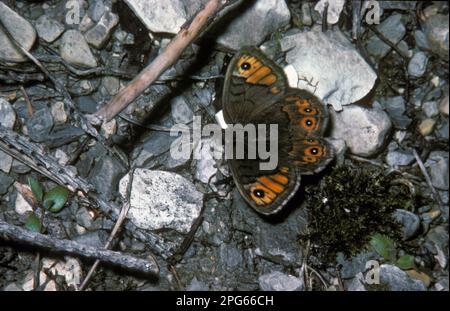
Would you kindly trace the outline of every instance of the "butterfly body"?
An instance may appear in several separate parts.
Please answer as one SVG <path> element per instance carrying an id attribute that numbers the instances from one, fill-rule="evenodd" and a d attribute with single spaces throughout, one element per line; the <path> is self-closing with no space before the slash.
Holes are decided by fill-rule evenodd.
<path id="1" fill-rule="evenodd" d="M 299 188 L 302 175 L 316 173 L 323 169 L 332 158 L 332 148 L 322 136 L 327 125 L 328 117 L 326 108 L 316 96 L 304 90 L 289 88 L 284 72 L 280 67 L 256 48 L 249 47 L 243 49 L 235 55 L 231 61 L 227 71 L 222 98 L 224 118 L 227 124 L 249 124 L 276 125 L 278 129 L 278 134 L 276 138 L 270 137 L 267 132 L 265 139 L 272 140 L 277 139 L 278 151 L 278 163 L 275 169 L 261 170 L 260 166 L 261 158 L 251 158 L 246 155 L 243 159 L 232 159 L 228 160 L 235 183 L 244 199 L 257 211 L 262 214 L 268 215 L 276 213 L 283 208 Z"/>

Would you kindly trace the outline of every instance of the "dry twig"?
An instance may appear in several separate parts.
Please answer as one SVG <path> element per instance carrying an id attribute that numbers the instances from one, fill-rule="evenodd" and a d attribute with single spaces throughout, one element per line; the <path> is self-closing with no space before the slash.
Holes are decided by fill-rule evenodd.
<path id="1" fill-rule="evenodd" d="M 4 221 L 0 221 L 0 238 L 6 240 L 10 240 L 57 252 L 65 253 L 73 256 L 74 255 L 90 259 L 98 259 L 106 263 L 122 267 L 122 268 L 148 274 L 159 275 L 159 269 L 156 262 L 137 258 L 117 252 L 101 249 L 89 246 L 70 240 L 56 239 L 53 237 L 30 231 L 26 229 L 17 226 L 11 225 Z"/>
<path id="2" fill-rule="evenodd" d="M 181 29 L 179 33 L 175 36 L 164 51 L 122 90 L 108 103 L 95 113 L 92 117 L 91 122 L 97 124 L 104 122 L 108 122 L 116 116 L 124 109 L 140 94 L 153 83 L 157 80 L 160 75 L 173 64 L 180 57 L 182 53 L 201 33 L 208 25 L 212 23 L 214 17 L 220 17 L 217 13 L 220 9 L 230 5 L 236 3 L 236 0 L 210 0 L 203 9 L 199 11 L 189 24 Z"/>

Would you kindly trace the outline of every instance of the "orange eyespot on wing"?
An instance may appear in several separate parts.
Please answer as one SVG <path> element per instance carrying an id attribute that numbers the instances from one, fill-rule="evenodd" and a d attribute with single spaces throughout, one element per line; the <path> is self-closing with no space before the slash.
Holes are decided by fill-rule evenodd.
<path id="1" fill-rule="evenodd" d="M 255 182 L 251 184 L 249 188 L 250 194 L 251 199 L 258 205 L 266 205 L 272 203 L 277 197 L 277 196 L 285 191 L 289 182 L 289 178 L 284 174 L 288 174 L 290 168 L 282 167 L 279 173 L 277 173 L 270 175 L 258 177 Z"/>
<path id="2" fill-rule="evenodd" d="M 287 114 L 290 121 L 291 126 L 293 130 L 299 130 L 303 132 L 307 135 L 318 133 L 322 131 L 324 126 L 324 120 L 323 109 L 318 105 L 322 105 L 318 102 L 316 103 L 313 99 L 303 98 L 299 96 L 295 95 L 290 95 L 285 97 L 285 104 L 282 109 Z"/>
<path id="3" fill-rule="evenodd" d="M 272 69 L 268 66 L 264 65 L 260 60 L 253 56 L 243 55 L 237 62 L 236 64 L 239 75 L 245 78 L 247 83 L 254 84 L 270 86 L 277 82 L 278 80 L 277 76 L 272 73 Z M 277 93 L 279 92 L 273 91 L 271 90 L 272 93 Z"/>
<path id="4" fill-rule="evenodd" d="M 294 164 L 299 166 L 311 164 L 317 164 L 329 158 L 330 153 L 326 144 L 322 142 L 318 139 L 302 139 L 294 142 L 291 150 L 289 154 L 294 161 Z"/>

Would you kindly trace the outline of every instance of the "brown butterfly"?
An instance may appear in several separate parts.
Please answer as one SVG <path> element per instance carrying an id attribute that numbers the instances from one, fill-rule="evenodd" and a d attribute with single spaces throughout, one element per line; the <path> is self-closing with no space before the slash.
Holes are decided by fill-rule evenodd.
<path id="1" fill-rule="evenodd" d="M 281 210 L 298 189 L 300 185 L 301 175 L 316 173 L 323 169 L 333 157 L 333 150 L 329 143 L 322 137 L 328 121 L 328 114 L 325 106 L 318 98 L 309 92 L 304 90 L 289 88 L 285 74 L 281 68 L 256 48 L 248 47 L 238 52 L 230 62 L 226 75 L 222 98 L 224 118 L 227 124 L 278 124 L 278 164 L 276 168 L 269 171 L 260 169 L 259 165 L 262 160 L 258 158 L 254 159 L 249 158 L 228 160 L 235 183 L 244 199 L 259 213 L 267 215 L 273 214 Z"/>

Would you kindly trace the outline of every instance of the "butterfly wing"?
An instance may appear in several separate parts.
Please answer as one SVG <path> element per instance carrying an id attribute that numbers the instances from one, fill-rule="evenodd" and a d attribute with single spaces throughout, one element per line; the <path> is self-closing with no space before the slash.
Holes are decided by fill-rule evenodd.
<path id="1" fill-rule="evenodd" d="M 287 80 L 282 70 L 274 62 L 269 59 L 260 51 L 253 47 L 244 48 L 233 57 L 228 67 L 223 92 L 222 102 L 225 121 L 229 124 L 234 124 L 238 123 L 243 124 L 251 123 L 258 119 L 264 111 L 280 101 L 285 93 L 287 88 Z"/>
<path id="2" fill-rule="evenodd" d="M 225 121 L 229 124 L 265 124 L 268 129 L 270 124 L 278 124 L 278 165 L 272 170 L 262 170 L 260 164 L 265 161 L 259 158 L 250 159 L 246 153 L 243 159 L 238 159 L 234 157 L 228 161 L 235 183 L 244 199 L 258 212 L 267 215 L 274 214 L 283 208 L 298 189 L 300 185 L 301 175 L 320 171 L 328 163 L 332 156 L 332 150 L 327 142 L 320 137 L 324 132 L 328 117 L 326 109 L 317 97 L 305 91 L 288 88 L 286 78 L 281 68 L 255 48 L 244 48 L 234 56 L 229 65 L 226 77 L 222 101 Z"/>

